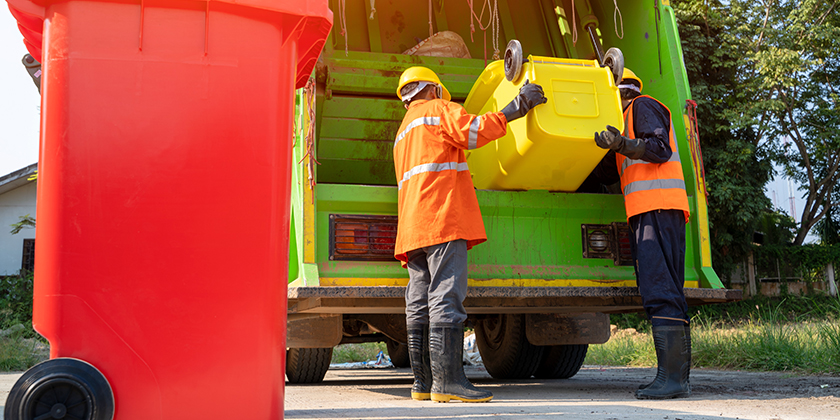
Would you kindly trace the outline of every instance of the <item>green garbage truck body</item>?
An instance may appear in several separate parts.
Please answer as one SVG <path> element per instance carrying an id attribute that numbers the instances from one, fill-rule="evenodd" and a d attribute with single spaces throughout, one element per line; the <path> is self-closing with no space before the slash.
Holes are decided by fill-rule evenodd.
<path id="1" fill-rule="evenodd" d="M 724 288 L 711 266 L 706 195 L 699 147 L 686 106 L 690 95 L 674 13 L 667 0 L 614 2 L 610 0 L 502 0 L 480 3 L 441 1 L 423 2 L 392 2 L 363 0 L 329 1 L 337 21 L 308 86 L 298 93 L 294 152 L 287 336 L 287 374 L 291 382 L 318 382 L 324 377 L 332 347 L 342 343 L 385 341 L 395 365 L 406 366 L 404 296 L 408 273 L 393 256 L 397 222 L 397 187 L 392 148 L 406 109 L 395 95 L 400 74 L 410 66 L 424 66 L 436 71 L 456 102 L 464 104 L 487 65 L 503 57 L 509 40 L 518 40 L 525 55 L 596 61 L 601 52 L 613 47 L 623 51 L 624 64 L 643 79 L 644 91 L 670 108 L 692 216 L 686 227 L 685 290 L 689 306 L 738 300 L 741 292 Z M 488 240 L 469 251 L 469 290 L 465 305 L 488 371 L 495 377 L 514 378 L 549 372 L 549 377 L 570 377 L 581 366 L 587 345 L 605 342 L 610 337 L 608 314 L 643 310 L 634 275 L 623 196 L 619 193 L 584 193 L 571 191 L 478 189 L 477 193 Z M 455 33 L 464 41 L 449 44 L 429 42 Z M 551 101 L 552 86 L 544 86 Z"/>

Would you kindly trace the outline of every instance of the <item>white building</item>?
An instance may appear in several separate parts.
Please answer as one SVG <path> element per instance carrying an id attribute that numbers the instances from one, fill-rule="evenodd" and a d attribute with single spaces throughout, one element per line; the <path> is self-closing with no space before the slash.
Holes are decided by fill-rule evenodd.
<path id="1" fill-rule="evenodd" d="M 37 163 L 0 177 L 0 276 L 18 274 L 22 268 L 31 270 L 34 263 L 35 228 L 25 228 L 15 235 L 11 235 L 12 225 L 19 222 L 21 216 L 29 215 L 34 218 L 36 213 L 36 182 L 27 180 L 37 169 Z"/>

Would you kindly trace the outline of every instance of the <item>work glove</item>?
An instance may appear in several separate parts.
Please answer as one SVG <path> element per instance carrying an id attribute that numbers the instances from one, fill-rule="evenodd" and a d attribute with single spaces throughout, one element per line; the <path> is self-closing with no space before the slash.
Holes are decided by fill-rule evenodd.
<path id="1" fill-rule="evenodd" d="M 525 84 L 521 88 L 519 94 L 507 105 L 501 111 L 507 119 L 508 123 L 514 120 L 525 116 L 530 110 L 538 105 L 548 102 L 543 92 L 543 88 L 537 84 L 531 84 L 526 80 Z"/>
<path id="2" fill-rule="evenodd" d="M 595 133 L 594 138 L 595 142 L 600 148 L 612 150 L 625 156 L 632 159 L 639 159 L 645 154 L 645 144 L 643 140 L 639 139 L 631 139 L 622 135 L 622 133 L 616 128 L 607 124 L 607 130 Z"/>

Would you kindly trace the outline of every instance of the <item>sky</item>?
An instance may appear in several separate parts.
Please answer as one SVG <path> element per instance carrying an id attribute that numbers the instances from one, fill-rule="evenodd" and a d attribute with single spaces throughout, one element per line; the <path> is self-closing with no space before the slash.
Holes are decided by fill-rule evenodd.
<path id="1" fill-rule="evenodd" d="M 21 59 L 27 52 L 15 20 L 3 1 L 0 11 L 0 176 L 37 162 L 38 158 L 39 114 L 40 96 L 35 85 L 23 66 Z"/>

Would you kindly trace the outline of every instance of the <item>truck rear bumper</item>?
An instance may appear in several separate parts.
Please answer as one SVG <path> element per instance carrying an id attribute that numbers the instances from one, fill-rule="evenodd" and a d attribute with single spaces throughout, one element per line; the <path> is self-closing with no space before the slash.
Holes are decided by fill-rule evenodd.
<path id="1" fill-rule="evenodd" d="M 470 287 L 464 305 L 469 314 L 528 313 L 571 313 L 594 312 L 610 313 L 637 312 L 643 310 L 642 299 L 636 287 Z M 288 290 L 288 314 L 396 314 L 405 312 L 404 287 L 394 286 L 375 286 L 371 287 L 293 287 Z M 737 301 L 742 299 L 742 291 L 730 289 L 685 288 L 687 304 L 693 306 Z"/>

